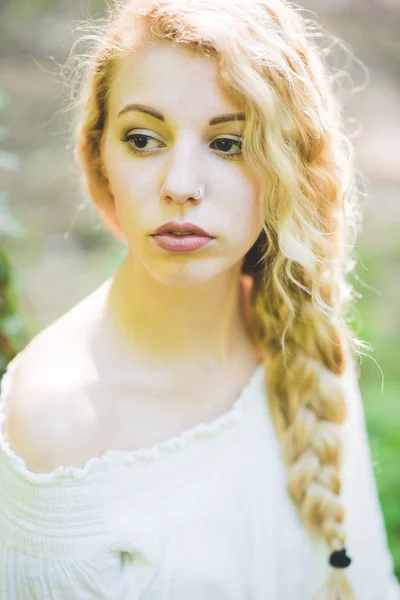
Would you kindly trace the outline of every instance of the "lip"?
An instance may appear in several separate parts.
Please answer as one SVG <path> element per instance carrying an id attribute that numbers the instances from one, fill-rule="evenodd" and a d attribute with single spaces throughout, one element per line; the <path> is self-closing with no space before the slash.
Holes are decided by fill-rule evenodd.
<path id="1" fill-rule="evenodd" d="M 175 236 L 172 234 L 160 234 L 162 235 L 151 236 L 155 244 L 165 251 L 172 253 L 189 253 L 197 251 L 202 248 L 213 244 L 215 240 L 207 236 L 190 235 L 186 236 Z"/>
<path id="2" fill-rule="evenodd" d="M 150 235 L 156 236 L 173 232 L 189 232 L 195 235 L 203 237 L 214 238 L 210 234 L 198 226 L 192 223 L 188 222 L 179 223 L 170 221 L 161 226 Z"/>

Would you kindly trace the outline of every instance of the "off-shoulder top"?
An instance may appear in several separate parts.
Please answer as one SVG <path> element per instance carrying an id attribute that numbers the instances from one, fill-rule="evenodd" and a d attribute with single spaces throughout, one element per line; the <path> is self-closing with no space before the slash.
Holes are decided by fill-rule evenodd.
<path id="1" fill-rule="evenodd" d="M 264 383 L 266 366 L 258 366 L 230 410 L 211 422 L 200 423 L 178 435 L 149 447 L 131 451 L 109 450 L 99 457 L 91 458 L 82 468 L 62 466 L 49 473 L 33 473 L 4 439 L 0 436 L 0 600 L 308 600 L 327 578 L 329 550 L 323 540 L 308 533 L 286 490 L 286 470 L 270 417 Z M 351 369 L 345 377 L 350 416 L 343 428 L 345 440 L 342 492 L 346 513 L 347 552 L 353 560 L 347 570 L 357 600 L 400 600 L 400 588 L 394 573 L 375 482 L 361 399 L 355 372 Z M 4 422 L 4 399 L 12 390 L 14 370 L 19 359 L 19 354 L 9 364 L 2 381 L 1 426 Z"/>

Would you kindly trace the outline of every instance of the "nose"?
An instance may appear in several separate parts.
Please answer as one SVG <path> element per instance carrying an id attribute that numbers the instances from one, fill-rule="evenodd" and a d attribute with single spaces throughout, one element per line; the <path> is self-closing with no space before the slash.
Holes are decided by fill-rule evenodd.
<path id="1" fill-rule="evenodd" d="M 162 198 L 169 202 L 173 201 L 179 204 L 183 204 L 188 201 L 198 205 L 204 198 L 204 191 L 200 183 L 197 178 L 198 174 L 195 165 L 198 165 L 201 158 L 197 151 L 197 141 L 189 139 L 190 135 L 184 136 L 173 153 L 173 159 L 170 165 L 162 187 Z"/>
<path id="2" fill-rule="evenodd" d="M 179 204 L 183 204 L 188 200 L 196 204 L 200 202 L 203 196 L 202 188 L 199 186 L 196 188 L 192 185 L 190 191 L 182 192 L 176 191 L 172 191 L 169 187 L 169 189 L 164 190 L 163 196 L 169 201 L 173 201 Z"/>

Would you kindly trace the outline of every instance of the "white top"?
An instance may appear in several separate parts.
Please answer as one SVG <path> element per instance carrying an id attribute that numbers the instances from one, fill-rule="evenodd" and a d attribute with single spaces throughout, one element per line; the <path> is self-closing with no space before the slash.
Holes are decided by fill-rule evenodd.
<path id="1" fill-rule="evenodd" d="M 210 423 L 201 423 L 166 441 L 135 451 L 110 451 L 88 461 L 84 467 L 59 467 L 49 473 L 33 473 L 0 437 L 0 600 L 198 600 L 311 600 L 312 595 L 327 578 L 329 550 L 322 539 L 310 537 L 286 491 L 286 470 L 270 418 L 264 388 L 264 365 L 259 365 L 231 409 Z M 357 600 L 400 600 L 400 588 L 394 574 L 371 464 L 362 403 L 354 370 L 345 376 L 351 414 L 344 428 L 346 447 L 342 488 L 346 511 L 347 551 L 353 562 L 347 570 Z M 10 364 L 2 382 L 2 402 L 11 388 L 17 356 Z"/>

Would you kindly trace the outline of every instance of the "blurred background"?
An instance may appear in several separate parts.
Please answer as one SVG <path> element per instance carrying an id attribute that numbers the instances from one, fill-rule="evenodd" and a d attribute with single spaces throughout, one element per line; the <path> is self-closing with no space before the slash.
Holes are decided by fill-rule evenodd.
<path id="1" fill-rule="evenodd" d="M 75 38 L 73 32 L 80 19 L 104 17 L 105 3 L 99 0 L 0 0 L 0 376 L 4 373 L 7 363 L 32 337 L 67 311 L 113 273 L 126 251 L 105 228 L 97 212 L 83 196 L 79 183 L 79 174 L 71 158 L 71 140 L 67 115 L 68 91 L 60 73 Z M 372 358 L 364 357 L 361 367 L 361 390 L 365 408 L 373 465 L 397 576 L 400 581 L 400 380 L 399 354 L 400 306 L 400 0 L 307 0 L 302 2 L 306 18 L 318 21 L 327 33 L 343 40 L 342 45 L 333 37 L 331 63 L 336 70 L 343 93 L 344 111 L 356 150 L 357 167 L 364 177 L 362 188 L 367 194 L 363 226 L 357 245 L 358 265 L 351 280 L 360 296 L 356 306 L 354 328 L 360 338 L 373 346 Z"/>

